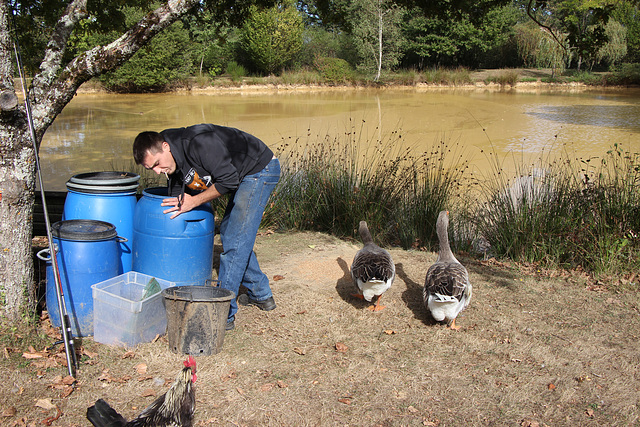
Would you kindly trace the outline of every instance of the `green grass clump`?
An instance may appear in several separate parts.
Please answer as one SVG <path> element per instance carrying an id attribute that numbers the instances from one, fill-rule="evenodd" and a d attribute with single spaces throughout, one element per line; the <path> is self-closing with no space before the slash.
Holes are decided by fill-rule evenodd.
<path id="1" fill-rule="evenodd" d="M 640 84 L 640 64 L 636 63 L 625 63 L 611 68 L 611 73 L 606 75 L 604 83 L 611 85 L 636 85 Z"/>
<path id="2" fill-rule="evenodd" d="M 459 85 L 473 83 L 470 71 L 465 68 L 460 67 L 455 69 L 449 69 L 437 68 L 424 71 L 423 73 L 424 83 L 434 84 L 455 85 Z"/>
<path id="3" fill-rule="evenodd" d="M 432 152 L 413 156 L 409 149 L 399 152 L 395 148 L 401 140 L 400 132 L 393 132 L 385 140 L 361 141 L 361 132 L 352 125 L 340 139 L 328 135 L 304 142 L 299 138 L 284 146 L 279 157 L 283 166 L 283 175 L 262 221 L 279 229 L 310 230 L 325 232 L 344 238 L 357 238 L 357 225 L 360 220 L 366 220 L 378 243 L 384 245 L 399 245 L 406 248 L 418 245 L 433 247 L 436 241 L 434 227 L 437 214 L 449 201 L 462 170 L 450 161 L 450 151 L 444 142 L 436 144 Z M 370 147 L 363 151 L 356 147 Z"/>
<path id="4" fill-rule="evenodd" d="M 504 70 L 497 74 L 491 76 L 486 79 L 485 83 L 495 83 L 501 86 L 514 86 L 518 83 L 519 79 L 518 72 L 511 70 Z"/>
<path id="5" fill-rule="evenodd" d="M 331 84 L 349 84 L 354 80 L 355 72 L 349 64 L 348 62 L 343 59 L 330 57 L 319 57 L 315 60 L 314 65 L 325 82 Z"/>
<path id="6" fill-rule="evenodd" d="M 245 68 L 241 65 L 234 61 L 229 61 L 226 66 L 225 71 L 230 78 L 233 82 L 239 82 L 248 74 Z"/>
<path id="7" fill-rule="evenodd" d="M 622 150 L 620 146 L 615 145 L 604 157 L 586 159 L 572 158 L 566 153 L 558 159 L 527 168 L 520 166 L 519 172 L 520 178 L 511 181 L 505 180 L 500 163 L 495 163 L 493 180 L 484 180 L 480 184 L 486 203 L 478 207 L 470 217 L 476 218 L 476 232 L 488 240 L 495 256 L 522 262 L 542 263 L 551 267 L 579 268 L 598 273 L 615 273 L 637 270 L 640 266 L 638 258 L 640 254 L 640 155 Z"/>

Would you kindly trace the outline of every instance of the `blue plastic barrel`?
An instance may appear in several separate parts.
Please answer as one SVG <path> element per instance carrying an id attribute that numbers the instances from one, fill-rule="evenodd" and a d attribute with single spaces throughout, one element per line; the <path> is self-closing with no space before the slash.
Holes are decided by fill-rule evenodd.
<path id="1" fill-rule="evenodd" d="M 66 306 L 74 336 L 93 336 L 93 306 L 92 285 L 117 276 L 121 274 L 120 263 L 120 252 L 117 240 L 117 234 L 114 225 L 103 221 L 79 220 L 67 220 L 54 223 L 51 228 L 58 268 Z M 56 285 L 49 248 L 37 253 L 40 258 L 46 261 L 46 304 L 51 322 L 54 327 L 61 327 L 61 320 L 56 291 Z"/>
<path id="2" fill-rule="evenodd" d="M 171 220 L 170 215 L 162 212 L 169 208 L 161 206 L 162 200 L 167 198 L 167 187 L 156 187 L 145 189 L 135 208 L 133 230 L 133 270 L 145 274 L 174 282 L 178 285 L 204 285 L 207 280 L 211 279 L 213 256 L 214 226 L 214 214 L 209 204 L 202 205 Z"/>
<path id="3" fill-rule="evenodd" d="M 107 171 L 109 172 L 95 172 L 73 175 L 66 184 L 68 191 L 64 206 L 62 220 L 85 219 L 99 220 L 111 223 L 115 226 L 118 236 L 122 237 L 119 242 L 121 254 L 121 267 L 123 274 L 132 270 L 132 263 L 133 216 L 137 199 L 136 193 L 140 176 L 129 172 Z"/>

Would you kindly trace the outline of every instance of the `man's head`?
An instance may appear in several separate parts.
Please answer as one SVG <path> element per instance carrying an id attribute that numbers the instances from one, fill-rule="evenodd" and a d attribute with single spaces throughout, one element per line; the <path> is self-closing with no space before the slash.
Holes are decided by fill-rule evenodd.
<path id="1" fill-rule="evenodd" d="M 162 173 L 173 174 L 176 170 L 176 164 L 171 152 L 169 144 L 164 139 L 159 132 L 146 131 L 139 134 L 135 139 L 133 145 L 133 154 L 135 163 L 141 165 L 147 169 L 152 170 L 158 174 Z"/>

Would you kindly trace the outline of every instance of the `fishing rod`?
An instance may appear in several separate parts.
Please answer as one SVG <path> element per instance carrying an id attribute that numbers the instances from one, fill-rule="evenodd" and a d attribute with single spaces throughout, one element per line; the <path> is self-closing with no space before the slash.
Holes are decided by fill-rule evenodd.
<path id="1" fill-rule="evenodd" d="M 34 150 L 36 170 L 39 183 L 46 229 L 53 272 L 55 282 L 56 296 L 60 313 L 62 334 L 65 348 L 66 358 L 69 375 L 75 378 L 78 365 L 77 356 L 75 352 L 73 334 L 71 328 L 70 320 L 67 309 L 57 261 L 55 244 L 53 243 L 51 227 L 46 201 L 41 169 L 40 167 L 37 143 L 29 98 L 25 86 L 25 80 L 21 58 L 17 38 L 14 34 L 14 49 L 24 100 L 29 130 Z"/>

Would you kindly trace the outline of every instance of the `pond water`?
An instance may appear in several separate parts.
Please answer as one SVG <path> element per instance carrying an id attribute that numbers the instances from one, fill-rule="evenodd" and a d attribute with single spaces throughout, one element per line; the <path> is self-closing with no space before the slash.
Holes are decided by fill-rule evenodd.
<path id="1" fill-rule="evenodd" d="M 45 189 L 58 191 L 65 190 L 65 182 L 73 175 L 85 172 L 108 170 L 131 170 L 131 143 L 139 131 L 164 129 L 206 122 L 239 128 L 257 136 L 275 150 L 285 142 L 290 142 L 288 149 L 296 149 L 293 140 L 299 145 L 325 140 L 333 141 L 348 133 L 358 135 L 347 139 L 365 147 L 380 141 L 395 144 L 398 149 L 408 148 L 417 155 L 442 140 L 452 145 L 458 143 L 472 168 L 482 171 L 488 167 L 487 152 L 492 151 L 502 158 L 510 158 L 511 154 L 528 161 L 545 153 L 553 155 L 567 149 L 578 157 L 602 156 L 615 142 L 632 151 L 640 151 L 640 90 L 581 91 L 434 89 L 416 89 L 282 90 L 257 90 L 196 93 L 126 95 L 106 94 L 78 94 L 65 108 L 45 134 L 40 152 Z"/>

